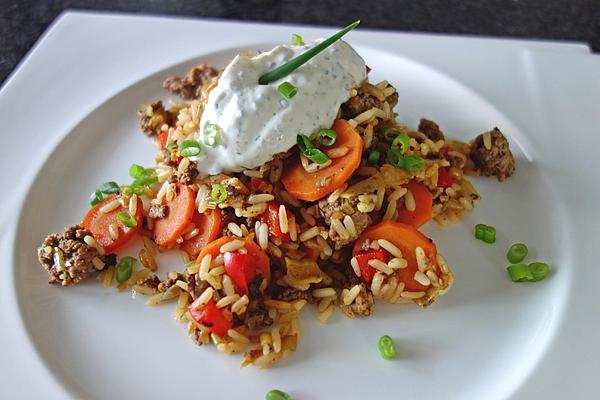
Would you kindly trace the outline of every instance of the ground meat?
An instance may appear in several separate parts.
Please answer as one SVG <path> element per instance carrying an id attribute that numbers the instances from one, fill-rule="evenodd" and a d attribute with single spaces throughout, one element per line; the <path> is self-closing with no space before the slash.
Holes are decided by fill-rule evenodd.
<path id="1" fill-rule="evenodd" d="M 423 118 L 420 121 L 418 128 L 418 131 L 424 133 L 431 141 L 435 142 L 439 140 L 445 140 L 445 136 L 437 124 L 433 121 Z"/>
<path id="2" fill-rule="evenodd" d="M 257 331 L 262 329 L 273 324 L 273 319 L 269 317 L 267 309 L 263 302 L 259 300 L 250 302 L 246 312 L 245 323 L 248 327 L 250 331 Z"/>
<path id="3" fill-rule="evenodd" d="M 371 224 L 371 217 L 366 213 L 362 213 L 356 209 L 355 205 L 359 202 L 357 198 L 345 199 L 347 198 L 339 198 L 335 203 L 329 203 L 326 199 L 319 201 L 318 205 L 319 209 L 325 220 L 326 224 L 330 224 L 332 218 L 342 221 L 346 215 L 350 216 L 354 223 L 356 233 L 351 235 L 347 238 L 342 238 L 334 228 L 330 225 L 329 234 L 329 239 L 334 242 L 335 250 L 339 249 L 343 246 L 356 240 L 361 233 Z"/>
<path id="4" fill-rule="evenodd" d="M 368 292 L 365 283 L 360 284 L 361 289 L 354 302 L 350 306 L 351 310 L 356 314 L 363 316 L 369 316 L 373 312 L 374 302 L 373 295 L 369 292 Z"/>
<path id="5" fill-rule="evenodd" d="M 165 292 L 173 286 L 174 286 L 177 281 L 179 280 L 186 281 L 185 277 L 181 273 L 177 273 L 177 276 L 174 278 L 168 278 L 160 283 L 157 288 L 159 292 L 163 293 Z"/>
<path id="6" fill-rule="evenodd" d="M 203 89 L 214 81 L 218 74 L 218 70 L 207 64 L 201 64 L 192 68 L 185 77 L 181 78 L 176 76 L 168 77 L 163 83 L 163 88 L 167 89 L 170 92 L 179 96 L 185 100 L 199 99 L 202 95 Z"/>
<path id="7" fill-rule="evenodd" d="M 477 136 L 471 143 L 471 150 L 470 157 L 483 176 L 496 176 L 499 181 L 503 181 L 508 178 L 514 173 L 515 167 L 515 161 L 509 147 L 508 141 L 498 128 L 494 128 L 492 131 L 488 132 L 491 137 L 491 148 L 488 150 L 485 146 L 483 137 L 484 133 Z"/>
<path id="8" fill-rule="evenodd" d="M 286 287 L 281 287 L 281 290 L 278 290 L 276 296 L 274 296 L 275 299 L 283 301 L 290 302 L 303 299 L 310 303 L 313 302 L 312 294 L 308 291 L 302 291 L 297 289 Z"/>
<path id="9" fill-rule="evenodd" d="M 152 205 L 151 205 L 148 211 L 148 216 L 151 218 L 156 219 L 165 218 L 168 214 L 168 206 L 166 205 L 160 205 L 154 204 Z"/>
<path id="10" fill-rule="evenodd" d="M 259 289 L 261 284 L 262 284 L 263 278 L 262 276 L 258 276 L 248 284 L 248 297 L 252 300 L 257 299 L 262 296 L 262 294 Z"/>
<path id="11" fill-rule="evenodd" d="M 181 184 L 188 185 L 192 184 L 193 180 L 197 177 L 199 173 L 197 169 L 197 165 L 194 161 L 190 161 L 187 167 L 184 171 L 181 172 L 177 171 L 176 174 L 177 179 Z"/>
<path id="12" fill-rule="evenodd" d="M 143 132 L 150 136 L 155 136 L 159 134 L 163 125 L 169 123 L 169 113 L 165 110 L 161 100 L 148 104 L 142 104 L 138 110 L 138 114 L 140 118 L 140 126 Z"/>
<path id="13" fill-rule="evenodd" d="M 104 257 L 99 254 L 96 248 L 85 243 L 84 236 L 93 236 L 90 231 L 78 225 L 67 227 L 63 233 L 57 233 L 49 235 L 38 250 L 38 259 L 50 276 L 49 283 L 59 283 L 63 286 L 67 286 L 79 283 L 97 270 L 96 269 L 92 260 L 96 258 L 105 265 L 105 261 L 111 262 L 114 266 L 115 259 L 112 255 Z M 54 262 L 55 254 L 58 254 L 56 258 L 62 257 L 63 266 Z"/>
<path id="14" fill-rule="evenodd" d="M 381 108 L 383 107 L 383 102 L 374 96 L 364 91 L 362 87 L 359 88 L 356 96 L 350 98 L 346 103 L 342 104 L 342 118 L 346 119 L 350 119 L 355 117 L 363 112 L 368 110 L 374 107 Z M 393 94 L 387 97 L 386 100 L 392 110 L 398 102 L 398 95 L 396 91 Z"/>
<path id="15" fill-rule="evenodd" d="M 158 288 L 161 282 L 160 278 L 156 275 L 154 274 L 150 274 L 149 276 L 136 282 L 135 285 L 148 290 L 155 293 L 158 292 Z"/>

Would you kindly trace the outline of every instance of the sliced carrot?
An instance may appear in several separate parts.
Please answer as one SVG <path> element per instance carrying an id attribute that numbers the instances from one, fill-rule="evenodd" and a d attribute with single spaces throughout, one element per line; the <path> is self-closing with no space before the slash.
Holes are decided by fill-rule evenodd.
<path id="1" fill-rule="evenodd" d="M 398 217 L 397 221 L 411 225 L 418 228 L 428 222 L 432 217 L 433 196 L 426 186 L 420 183 L 414 182 L 410 182 L 403 186 L 409 190 L 410 190 L 415 200 L 416 207 L 414 211 L 409 211 L 406 207 L 404 202 L 398 209 Z"/>
<path id="2" fill-rule="evenodd" d="M 129 241 L 139 230 L 142 224 L 142 216 L 143 206 L 141 200 L 138 199 L 137 209 L 135 217 L 137 223 L 136 227 L 130 228 L 126 227 L 118 220 L 117 215 L 120 212 L 129 210 L 121 205 L 115 209 L 106 213 L 101 212 L 100 209 L 112 201 L 118 199 L 119 195 L 111 195 L 91 208 L 82 220 L 81 225 L 91 231 L 96 240 L 107 252 L 111 252 Z M 109 228 L 114 223 L 118 229 L 118 237 L 115 241 L 110 234 Z"/>
<path id="3" fill-rule="evenodd" d="M 192 220 L 192 222 L 199 231 L 197 235 L 185 241 L 181 244 L 181 249 L 187 252 L 192 257 L 196 257 L 203 247 L 208 243 L 216 239 L 221 234 L 222 226 L 221 213 L 219 209 L 207 210 L 203 215 L 195 211 Z"/>
<path id="4" fill-rule="evenodd" d="M 302 165 L 298 156 L 292 157 L 287 164 L 282 175 L 282 181 L 288 193 L 294 197 L 301 200 L 312 201 L 318 200 L 331 193 L 341 186 L 349 179 L 360 164 L 363 147 L 363 142 L 360 136 L 352 126 L 345 120 L 337 119 L 331 128 L 337 133 L 335 145 L 328 149 L 345 147 L 349 150 L 344 156 L 333 159 L 330 165 L 318 171 L 311 173 L 307 172 Z M 326 183 L 322 188 L 321 183 Z"/>
<path id="5" fill-rule="evenodd" d="M 437 250 L 435 245 L 432 240 L 428 238 L 411 225 L 392 221 L 384 221 L 364 231 L 354 244 L 353 251 L 353 255 L 359 254 L 363 252 L 362 245 L 366 239 L 372 240 L 385 239 L 392 243 L 401 250 L 403 258 L 407 260 L 409 266 L 398 270 L 397 275 L 400 282 L 404 282 L 406 291 L 424 291 L 428 288 L 414 280 L 414 275 L 418 268 L 415 251 L 417 247 L 421 247 L 424 251 L 426 256 L 435 267 L 437 274 L 441 274 L 436 260 Z"/>
<path id="6" fill-rule="evenodd" d="M 255 261 L 256 268 L 262 273 L 265 278 L 269 281 L 271 276 L 270 269 L 270 261 L 268 256 L 254 241 L 246 239 L 244 245 L 244 247 L 249 255 L 253 257 Z M 201 261 L 206 255 L 210 254 L 213 260 L 219 255 L 221 246 L 234 240 L 241 240 L 237 238 L 229 236 L 223 236 L 205 245 L 200 251 L 196 260 L 196 264 L 199 265 Z"/>
<path id="7" fill-rule="evenodd" d="M 186 185 L 178 185 L 176 189 L 176 195 L 174 199 L 167 203 L 168 207 L 168 213 L 166 217 L 158 219 L 154 222 L 153 237 L 155 242 L 161 246 L 169 246 L 174 244 L 177 239 L 185 230 L 192 219 L 195 208 L 195 203 L 196 193 Z"/>

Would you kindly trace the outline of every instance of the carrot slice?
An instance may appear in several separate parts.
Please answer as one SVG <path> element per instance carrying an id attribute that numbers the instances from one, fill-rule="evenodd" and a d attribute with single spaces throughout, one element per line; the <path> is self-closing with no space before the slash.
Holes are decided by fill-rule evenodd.
<path id="1" fill-rule="evenodd" d="M 174 244 L 178 237 L 180 237 L 191 221 L 195 208 L 195 203 L 196 193 L 189 186 L 183 185 L 178 185 L 176 191 L 177 194 L 173 200 L 167 203 L 168 207 L 168 212 L 167 216 L 156 220 L 154 224 L 153 236 L 154 240 L 158 245 L 167 246 Z"/>
<path id="2" fill-rule="evenodd" d="M 107 252 L 111 252 L 120 247 L 130 240 L 140 230 L 142 223 L 142 216 L 143 206 L 141 200 L 138 199 L 137 209 L 135 217 L 137 223 L 136 227 L 130 228 L 124 226 L 117 218 L 117 214 L 122 211 L 128 211 L 128 209 L 120 205 L 115 209 L 106 213 L 101 212 L 100 209 L 112 201 L 118 199 L 119 195 L 111 195 L 91 208 L 82 220 L 81 225 L 91 231 L 96 240 Z M 114 241 L 108 229 L 114 223 L 118 228 L 118 238 Z"/>
<path id="3" fill-rule="evenodd" d="M 269 281 L 271 276 L 270 269 L 270 261 L 268 255 L 254 242 L 250 240 L 245 240 L 244 247 L 249 255 L 255 259 L 257 269 L 262 272 L 263 276 Z M 209 253 L 214 260 L 219 255 L 221 246 L 233 240 L 241 240 L 234 237 L 227 236 L 223 236 L 209 243 L 200 251 L 196 260 L 196 264 L 199 265 L 202 259 Z"/>
<path id="4" fill-rule="evenodd" d="M 410 190 L 415 200 L 416 207 L 414 211 L 409 211 L 406 207 L 404 202 L 398 209 L 398 217 L 397 221 L 411 225 L 418 228 L 428 222 L 432 217 L 433 196 L 426 186 L 420 183 L 414 182 L 410 182 L 403 186 L 409 190 Z"/>
<path id="5" fill-rule="evenodd" d="M 400 282 L 404 282 L 406 291 L 424 291 L 428 288 L 414 280 L 414 275 L 418 268 L 415 251 L 417 247 L 421 247 L 424 251 L 426 256 L 435 267 L 438 276 L 440 272 L 436 259 L 437 250 L 435 245 L 432 240 L 428 238 L 411 225 L 392 221 L 384 221 L 364 231 L 354 244 L 353 251 L 353 256 L 363 252 L 362 247 L 363 242 L 367 239 L 371 240 L 385 239 L 392 243 L 402 251 L 402 257 L 408 261 L 408 267 L 398 270 L 397 275 Z"/>
<path id="6" fill-rule="evenodd" d="M 196 257 L 203 247 L 208 243 L 216 239 L 221 232 L 222 226 L 221 213 L 218 209 L 215 210 L 207 210 L 203 215 L 195 211 L 192 220 L 193 223 L 199 231 L 197 235 L 185 241 L 181 244 L 181 249 L 187 252 L 192 257 Z"/>
<path id="7" fill-rule="evenodd" d="M 282 176 L 282 181 L 288 193 L 294 197 L 301 200 L 312 201 L 318 200 L 333 192 L 347 181 L 360 164 L 363 147 L 363 142 L 360 136 L 352 126 L 345 120 L 337 119 L 331 128 L 337 133 L 335 145 L 328 149 L 345 147 L 350 150 L 343 156 L 333 159 L 330 165 L 320 170 L 313 173 L 307 172 L 302 165 L 298 156 L 293 157 L 287 164 Z M 320 182 L 327 182 L 326 186 L 320 187 Z"/>

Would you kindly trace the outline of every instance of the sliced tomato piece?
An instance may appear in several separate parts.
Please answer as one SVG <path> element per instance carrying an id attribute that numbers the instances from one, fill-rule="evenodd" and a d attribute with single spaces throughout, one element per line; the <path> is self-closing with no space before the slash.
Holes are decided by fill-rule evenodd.
<path id="1" fill-rule="evenodd" d="M 82 220 L 81 225 L 91 231 L 97 242 L 104 248 L 106 252 L 112 252 L 126 243 L 133 237 L 134 237 L 141 227 L 142 223 L 142 216 L 143 206 L 141 200 L 138 199 L 137 208 L 135 218 L 137 225 L 131 228 L 125 226 L 117 218 L 118 213 L 124 211 L 128 211 L 128 209 L 120 205 L 115 209 L 106 213 L 101 212 L 100 209 L 112 201 L 118 199 L 120 195 L 111 195 L 91 208 Z M 110 234 L 108 226 L 115 224 L 118 228 L 118 237 L 115 241 Z"/>

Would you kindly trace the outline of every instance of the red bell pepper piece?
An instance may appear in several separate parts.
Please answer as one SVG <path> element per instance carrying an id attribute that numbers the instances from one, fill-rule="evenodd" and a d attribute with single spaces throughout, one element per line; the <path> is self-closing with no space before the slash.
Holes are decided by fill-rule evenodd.
<path id="1" fill-rule="evenodd" d="M 232 328 L 232 322 L 225 318 L 221 309 L 217 308 L 215 302 L 211 299 L 207 304 L 195 310 L 190 304 L 189 311 L 195 321 L 207 327 L 209 332 L 222 337 L 226 335 L 228 330 Z"/>
<path id="2" fill-rule="evenodd" d="M 377 259 L 385 263 L 389 261 L 390 257 L 388 252 L 381 248 L 376 250 L 372 249 L 359 253 L 354 256 L 357 260 L 361 273 L 361 277 L 366 283 L 370 284 L 376 271 L 376 269 L 372 267 L 367 262 L 372 259 Z"/>
<path id="3" fill-rule="evenodd" d="M 285 242 L 289 242 L 291 239 L 289 233 L 282 233 L 279 222 L 279 209 L 280 205 L 276 202 L 268 202 L 268 207 L 266 211 L 262 214 L 261 219 L 262 222 L 267 224 L 269 228 L 269 233 L 274 236 Z M 288 225 L 295 217 L 291 212 L 287 211 Z"/>
<path id="4" fill-rule="evenodd" d="M 252 177 L 249 182 L 250 190 L 255 191 L 259 189 L 264 185 L 265 185 L 265 181 L 261 179 Z"/>
<path id="5" fill-rule="evenodd" d="M 224 264 L 227 275 L 232 279 L 234 283 L 243 294 L 248 294 L 248 285 L 255 277 L 257 273 L 256 261 L 252 254 L 246 253 L 238 253 L 226 252 L 224 255 Z"/>
<path id="6" fill-rule="evenodd" d="M 437 186 L 442 188 L 446 188 L 452 186 L 453 182 L 453 179 L 449 172 L 447 168 L 439 168 L 438 171 L 438 179 Z"/>
<path id="7" fill-rule="evenodd" d="M 166 149 L 168 137 L 168 132 L 166 131 L 161 131 L 158 136 L 157 139 L 157 141 L 158 147 L 162 150 Z"/>

